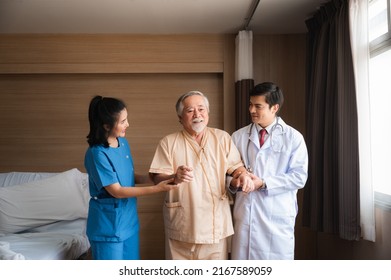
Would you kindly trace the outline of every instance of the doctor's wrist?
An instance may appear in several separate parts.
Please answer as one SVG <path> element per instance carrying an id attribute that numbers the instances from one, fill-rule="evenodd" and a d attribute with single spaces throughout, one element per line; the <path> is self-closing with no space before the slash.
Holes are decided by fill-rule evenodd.
<path id="1" fill-rule="evenodd" d="M 266 189 L 266 183 L 264 179 L 261 179 L 261 183 L 259 187 L 256 189 L 259 190 Z"/>

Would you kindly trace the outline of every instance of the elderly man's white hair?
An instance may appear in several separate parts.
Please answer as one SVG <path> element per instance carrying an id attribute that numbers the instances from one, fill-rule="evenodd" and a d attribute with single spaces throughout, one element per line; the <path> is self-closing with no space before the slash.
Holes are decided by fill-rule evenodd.
<path id="1" fill-rule="evenodd" d="M 179 97 L 176 104 L 176 111 L 178 116 L 181 116 L 183 112 L 184 107 L 183 102 L 187 97 L 197 95 L 202 96 L 204 99 L 206 108 L 209 114 L 209 101 L 208 99 L 202 92 L 193 90 L 186 93 Z"/>

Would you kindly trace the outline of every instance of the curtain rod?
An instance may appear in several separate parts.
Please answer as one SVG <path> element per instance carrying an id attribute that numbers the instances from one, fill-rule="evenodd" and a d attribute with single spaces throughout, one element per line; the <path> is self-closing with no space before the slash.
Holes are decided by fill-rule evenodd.
<path id="1" fill-rule="evenodd" d="M 252 6 L 251 10 L 249 11 L 251 11 L 248 17 L 244 19 L 246 20 L 246 21 L 242 30 L 247 30 L 250 22 L 257 8 L 260 1 L 261 0 L 254 0 Z"/>

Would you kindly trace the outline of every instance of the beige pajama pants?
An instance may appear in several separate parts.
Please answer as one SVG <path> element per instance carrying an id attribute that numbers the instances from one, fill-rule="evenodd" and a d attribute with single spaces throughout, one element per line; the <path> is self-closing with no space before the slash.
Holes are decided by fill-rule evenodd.
<path id="1" fill-rule="evenodd" d="M 166 238 L 166 259 L 169 260 L 228 260 L 228 238 L 221 239 L 219 243 L 211 244 L 201 244 L 189 243 L 171 239 Z"/>

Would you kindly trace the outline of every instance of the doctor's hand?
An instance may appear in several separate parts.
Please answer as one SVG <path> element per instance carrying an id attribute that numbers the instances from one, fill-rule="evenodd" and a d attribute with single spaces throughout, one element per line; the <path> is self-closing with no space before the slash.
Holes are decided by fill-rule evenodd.
<path id="1" fill-rule="evenodd" d="M 254 190 L 257 190 L 263 187 L 264 183 L 264 181 L 254 174 L 253 173 L 249 173 L 249 175 L 252 180 L 254 184 Z"/>
<path id="2" fill-rule="evenodd" d="M 183 182 L 191 182 L 193 179 L 193 169 L 194 168 L 183 165 L 182 165 L 178 167 L 176 172 L 174 176 L 174 182 L 175 184 L 179 184 Z"/>

